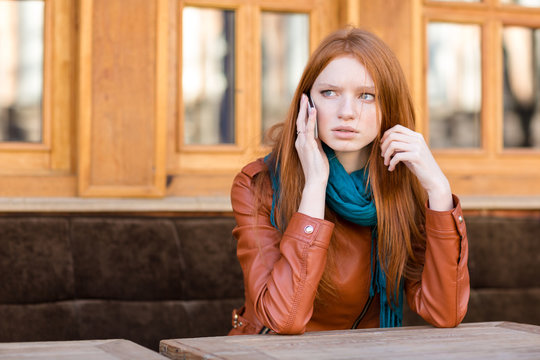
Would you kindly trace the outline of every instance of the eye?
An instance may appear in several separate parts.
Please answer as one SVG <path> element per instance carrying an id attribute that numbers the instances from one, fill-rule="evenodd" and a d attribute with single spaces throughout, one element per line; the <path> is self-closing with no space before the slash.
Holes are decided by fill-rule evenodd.
<path id="1" fill-rule="evenodd" d="M 363 93 L 360 95 L 360 99 L 367 101 L 374 101 L 375 99 L 375 95 L 371 93 Z"/>
<path id="2" fill-rule="evenodd" d="M 328 97 L 336 95 L 336 92 L 333 90 L 325 90 L 321 91 L 321 93 L 324 97 Z"/>

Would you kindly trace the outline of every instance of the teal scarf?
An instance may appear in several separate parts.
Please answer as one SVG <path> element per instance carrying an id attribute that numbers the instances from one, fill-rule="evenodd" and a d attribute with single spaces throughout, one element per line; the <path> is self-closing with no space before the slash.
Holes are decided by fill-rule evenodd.
<path id="1" fill-rule="evenodd" d="M 368 184 L 368 169 L 361 169 L 352 173 L 348 174 L 339 161 L 333 150 L 323 143 L 323 147 L 329 161 L 330 173 L 326 193 L 326 201 L 328 206 L 340 216 L 347 220 L 362 226 L 369 226 L 372 230 L 371 253 L 371 265 L 375 260 L 375 266 L 371 266 L 370 299 L 378 293 L 380 297 L 380 327 L 398 327 L 402 325 L 403 302 L 403 281 L 400 281 L 399 287 L 398 302 L 390 306 L 386 293 L 386 277 L 380 266 L 379 260 L 375 253 L 377 242 L 377 217 L 376 208 L 371 195 L 371 189 Z M 269 167 L 273 191 L 273 197 L 270 223 L 277 229 L 275 218 L 275 209 L 280 191 L 279 174 L 279 165 L 272 164 L 270 154 L 265 157 L 265 161 Z"/>

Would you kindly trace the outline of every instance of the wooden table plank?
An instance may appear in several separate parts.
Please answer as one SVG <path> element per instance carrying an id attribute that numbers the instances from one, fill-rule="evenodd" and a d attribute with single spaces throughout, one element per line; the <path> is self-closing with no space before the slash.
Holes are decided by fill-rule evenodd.
<path id="1" fill-rule="evenodd" d="M 112 339 L 108 340 L 61 341 L 43 342 L 0 343 L 0 360 L 30 359 L 49 360 L 66 360 L 70 359 L 85 360 L 126 360 L 130 359 L 135 360 L 163 360 L 167 359 L 153 351 L 128 340 L 118 339 Z"/>
<path id="2" fill-rule="evenodd" d="M 160 353 L 172 359 L 194 360 L 199 359 L 254 359 L 269 360 L 308 359 L 312 360 L 323 359 L 434 359 L 540 359 L 540 326 L 503 322 L 461 324 L 456 328 L 444 329 L 427 326 L 386 329 L 370 329 L 318 332 L 290 336 L 282 335 L 257 335 L 163 340 L 160 344 Z"/>

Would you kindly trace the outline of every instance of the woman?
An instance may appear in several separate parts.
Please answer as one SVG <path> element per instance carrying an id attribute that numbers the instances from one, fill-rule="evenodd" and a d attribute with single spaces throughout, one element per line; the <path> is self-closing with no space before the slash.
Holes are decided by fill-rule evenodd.
<path id="1" fill-rule="evenodd" d="M 469 296 L 468 253 L 466 231 L 458 198 L 452 195 L 448 181 L 436 163 L 422 136 L 414 131 L 414 111 L 405 79 L 396 57 L 383 42 L 372 34 L 355 28 L 347 28 L 329 35 L 312 54 L 300 81 L 285 122 L 274 129 L 275 146 L 267 157 L 248 164 L 235 178 L 231 193 L 232 204 L 237 223 L 232 233 L 238 241 L 237 254 L 244 273 L 245 306 L 233 312 L 232 335 L 274 332 L 282 334 L 298 334 L 308 331 L 355 328 L 400 326 L 404 296 L 413 310 L 434 326 L 449 327 L 458 325 L 465 315 Z"/>

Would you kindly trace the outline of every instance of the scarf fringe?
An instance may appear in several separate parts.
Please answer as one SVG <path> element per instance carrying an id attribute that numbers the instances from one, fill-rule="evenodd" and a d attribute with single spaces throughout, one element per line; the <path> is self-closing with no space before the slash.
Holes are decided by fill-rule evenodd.
<path id="1" fill-rule="evenodd" d="M 373 297 L 378 292 L 380 299 L 380 328 L 398 327 L 402 327 L 403 307 L 403 281 L 400 281 L 399 288 L 399 296 L 398 303 L 391 306 L 386 294 L 386 278 L 385 274 L 380 267 L 380 263 L 376 257 L 375 252 L 377 240 L 377 226 L 372 227 L 371 258 L 371 264 L 373 264 L 375 259 L 375 266 L 371 266 L 370 296 Z"/>

